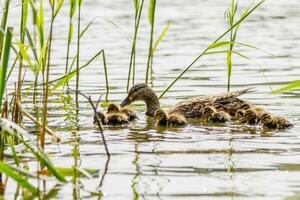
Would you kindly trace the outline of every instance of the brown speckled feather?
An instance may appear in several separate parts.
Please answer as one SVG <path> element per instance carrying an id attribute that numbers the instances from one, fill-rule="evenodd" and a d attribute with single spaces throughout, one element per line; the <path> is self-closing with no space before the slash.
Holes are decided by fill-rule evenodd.
<path id="1" fill-rule="evenodd" d="M 202 111 L 203 107 L 209 105 L 214 107 L 218 110 L 224 111 L 229 113 L 230 115 L 234 116 L 236 111 L 245 101 L 236 98 L 246 93 L 251 92 L 251 88 L 245 88 L 247 89 L 243 89 L 231 92 L 222 93 L 217 95 L 207 96 L 200 96 L 188 98 L 187 100 L 177 103 L 175 106 L 170 109 L 170 113 L 179 113 L 183 115 L 187 118 L 200 118 L 202 115 Z"/>

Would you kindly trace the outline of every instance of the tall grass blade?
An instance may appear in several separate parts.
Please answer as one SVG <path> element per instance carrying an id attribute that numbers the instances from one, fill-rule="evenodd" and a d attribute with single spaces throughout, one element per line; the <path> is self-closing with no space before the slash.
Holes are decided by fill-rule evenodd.
<path id="1" fill-rule="evenodd" d="M 295 80 L 297 81 L 294 81 L 290 83 L 286 86 L 279 89 L 273 92 L 275 94 L 281 93 L 293 90 L 300 88 L 300 80 Z"/>
<path id="2" fill-rule="evenodd" d="M 5 0 L 3 11 L 2 17 L 1 20 L 1 27 L 2 31 L 6 30 L 7 19 L 8 17 L 9 6 L 11 1 L 9 0 Z M 0 34 L 0 56 L 2 55 L 3 43 L 4 38 L 4 34 Z"/>
<path id="3" fill-rule="evenodd" d="M 6 76 L 8 65 L 10 52 L 12 36 L 13 32 L 13 28 L 12 27 L 8 27 L 6 30 L 6 32 L 4 40 L 4 46 L 1 57 L 0 80 L 0 110 L 2 110 L 2 104 L 4 92 L 5 90 Z"/>
<path id="4" fill-rule="evenodd" d="M 152 62 L 153 54 L 153 40 L 154 28 L 155 10 L 156 4 L 156 0 L 149 0 L 149 10 L 148 14 L 149 18 L 149 21 L 151 25 L 150 39 L 149 46 L 148 57 L 146 69 L 145 83 L 147 84 L 148 82 L 149 72 L 150 66 Z"/>
<path id="5" fill-rule="evenodd" d="M 28 182 L 27 178 L 17 173 L 16 174 L 16 170 L 12 168 L 8 165 L 0 161 L 0 172 L 3 173 L 4 173 L 9 177 L 15 180 L 19 186 L 26 189 L 31 192 L 31 193 L 36 194 L 38 193 L 38 189 L 36 188 Z"/>
<path id="6" fill-rule="evenodd" d="M 168 31 L 170 27 L 170 26 L 173 22 L 174 21 L 169 21 L 165 28 L 164 28 L 162 32 L 159 36 L 154 45 L 153 50 L 153 55 L 155 51 L 162 40 Z"/>

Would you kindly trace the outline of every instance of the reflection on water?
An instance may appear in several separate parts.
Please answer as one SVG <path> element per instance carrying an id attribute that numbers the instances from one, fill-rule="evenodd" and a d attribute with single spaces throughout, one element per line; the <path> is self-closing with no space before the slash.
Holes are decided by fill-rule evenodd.
<path id="1" fill-rule="evenodd" d="M 56 185 L 56 181 L 48 180 L 44 191 L 45 196 L 60 199 L 70 198 L 77 199 L 89 198 L 94 199 L 197 199 L 201 197 L 207 199 L 298 199 L 300 190 L 299 123 L 299 91 L 278 95 L 271 94 L 261 70 L 256 64 L 235 56 L 233 63 L 233 89 L 253 85 L 256 89 L 255 93 L 247 94 L 243 98 L 254 102 L 277 114 L 286 116 L 295 124 L 294 128 L 282 131 L 264 130 L 258 127 L 247 127 L 230 124 L 215 126 L 193 123 L 187 127 L 178 129 L 155 129 L 152 121 L 144 117 L 144 106 L 136 106 L 140 119 L 128 127 L 118 128 L 106 127 L 105 134 L 112 157 L 107 161 L 100 134 L 93 126 L 92 111 L 87 101 L 80 96 L 81 106 L 79 119 L 80 130 L 77 136 L 70 134 L 68 128 L 73 127 L 76 122 L 70 109 L 72 102 L 67 94 L 64 98 L 64 104 L 60 103 L 60 92 L 54 92 L 49 105 L 49 126 L 59 132 L 64 140 L 58 145 L 50 144 L 45 148 L 56 166 L 64 168 L 74 168 L 75 173 L 80 169 L 94 169 L 100 172 L 95 176 L 69 177 L 70 183 L 65 185 Z M 160 94 L 163 90 L 196 55 L 226 29 L 223 14 L 230 1 L 186 1 L 158 1 L 156 25 L 157 33 L 161 31 L 169 20 L 173 20 L 170 30 L 156 52 L 154 60 L 153 88 Z M 288 82 L 299 78 L 300 18 L 300 2 L 296 0 L 286 1 L 268 1 L 242 25 L 238 35 L 238 41 L 249 43 L 272 53 L 276 57 L 254 50 L 242 49 L 244 53 L 263 66 L 267 77 L 273 89 L 281 87 Z M 112 1 L 85 1 L 82 10 L 83 26 L 99 15 L 111 20 L 119 26 L 118 30 L 101 18 L 97 19 L 82 41 L 82 62 L 86 61 L 101 48 L 106 50 L 108 67 L 111 90 L 110 101 L 119 102 L 125 97 L 126 81 L 130 55 L 131 44 L 125 36 L 132 35 L 133 19 L 133 4 L 123 0 Z M 191 96 L 218 93 L 226 90 L 226 65 L 224 55 L 214 55 L 202 58 L 175 86 L 160 102 L 164 107 L 168 107 L 183 99 Z M 59 77 L 64 71 L 64 60 L 67 32 L 68 6 L 64 6 L 54 26 L 55 36 L 53 54 L 54 65 L 51 78 Z M 88 68 L 82 71 L 80 89 L 95 99 L 106 90 L 101 61 L 96 61 Z M 137 45 L 137 82 L 143 82 L 145 72 L 149 27 L 145 11 L 143 18 Z M 5 195 L 10 199 L 22 194 L 13 181 L 7 181 Z M 19 23 L 18 9 L 13 9 L 10 13 L 12 17 L 10 23 Z M 30 111 L 32 107 L 30 97 L 24 100 L 26 109 Z M 35 170 L 36 161 L 27 159 L 29 168 Z M 29 72 L 26 82 L 33 80 Z M 241 1 L 240 6 L 245 7 L 247 2 Z M 7 85 L 13 90 L 13 82 Z M 26 125 L 34 126 L 25 121 Z"/>

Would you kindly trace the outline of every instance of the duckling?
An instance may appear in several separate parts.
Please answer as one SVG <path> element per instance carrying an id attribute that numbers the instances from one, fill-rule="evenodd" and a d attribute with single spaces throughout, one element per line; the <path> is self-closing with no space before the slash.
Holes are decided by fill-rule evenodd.
<path id="1" fill-rule="evenodd" d="M 226 109 L 225 111 L 229 112 L 234 109 L 234 114 L 239 105 L 246 102 L 237 98 L 242 95 L 251 91 L 251 88 L 247 88 L 245 89 L 238 90 L 236 91 L 223 93 L 215 95 L 205 96 L 200 96 L 192 97 L 180 102 L 175 105 L 169 110 L 169 114 L 178 113 L 182 115 L 187 118 L 197 118 L 201 117 L 202 113 L 203 107 L 210 105 L 222 105 L 217 111 Z M 136 84 L 130 89 L 126 98 L 121 102 L 121 107 L 128 105 L 136 101 L 145 101 L 147 109 L 146 114 L 147 116 L 152 117 L 154 116 L 155 112 L 160 106 L 159 100 L 155 92 L 148 85 L 144 84 Z"/>
<path id="2" fill-rule="evenodd" d="M 246 111 L 245 109 L 243 116 L 240 118 L 238 122 L 242 124 L 246 124 L 253 125 L 257 124 L 259 121 L 259 116 L 258 118 L 257 114 L 254 109 L 247 109 Z"/>
<path id="3" fill-rule="evenodd" d="M 217 111 L 216 113 L 215 111 L 209 119 L 210 122 L 215 123 L 224 123 L 230 120 L 230 115 L 227 113 L 223 111 Z"/>
<path id="4" fill-rule="evenodd" d="M 267 128 L 274 129 L 282 129 L 294 126 L 288 121 L 288 120 L 282 117 L 276 116 L 274 116 L 268 113 L 266 113 L 262 115 L 261 120 L 263 126 Z"/>
<path id="5" fill-rule="evenodd" d="M 106 114 L 102 112 L 97 112 L 98 117 L 103 125 L 111 125 L 115 126 L 118 125 L 122 125 L 129 124 L 128 118 L 125 114 L 121 113 L 116 113 Z M 96 123 L 96 116 L 94 116 L 94 123 Z"/>
<path id="6" fill-rule="evenodd" d="M 224 111 L 217 111 L 217 109 L 215 107 L 211 106 L 205 106 L 202 112 L 202 118 L 200 118 L 204 121 L 214 123 L 223 123 L 229 121 L 230 117 L 229 114 Z"/>
<path id="7" fill-rule="evenodd" d="M 157 109 L 155 113 L 154 118 L 156 121 L 156 126 L 158 127 L 175 126 L 186 126 L 187 124 L 186 120 L 182 115 L 174 113 L 169 115 L 162 109 L 160 108 L 161 109 Z"/>
<path id="8" fill-rule="evenodd" d="M 116 104 L 112 103 L 108 106 L 107 113 L 108 114 L 117 113 L 121 113 L 125 114 L 128 118 L 129 122 L 130 121 L 134 120 L 138 118 L 136 112 L 132 109 L 126 107 L 122 108 Z"/>

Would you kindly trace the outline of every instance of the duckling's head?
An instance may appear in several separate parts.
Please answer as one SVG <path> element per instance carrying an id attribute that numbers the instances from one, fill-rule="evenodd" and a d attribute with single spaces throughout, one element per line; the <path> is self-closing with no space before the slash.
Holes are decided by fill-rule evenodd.
<path id="1" fill-rule="evenodd" d="M 261 122 L 265 124 L 271 123 L 273 120 L 273 118 L 271 114 L 267 113 L 266 113 L 262 115 L 261 118 Z"/>
<path id="2" fill-rule="evenodd" d="M 104 126 L 106 123 L 106 115 L 102 112 L 98 112 L 96 113 L 99 119 Z M 97 123 L 97 119 L 95 115 L 94 118 L 94 123 Z"/>
<path id="3" fill-rule="evenodd" d="M 202 116 L 203 115 L 205 116 L 210 115 L 215 112 L 215 108 L 211 106 L 205 106 L 202 112 Z"/>
<path id="4" fill-rule="evenodd" d="M 109 104 L 107 111 L 108 114 L 112 113 L 116 113 L 120 111 L 120 110 L 119 106 L 113 103 Z"/>
<path id="5" fill-rule="evenodd" d="M 244 113 L 244 117 L 248 118 L 251 117 L 256 117 L 256 115 L 255 111 L 254 111 L 251 109 L 247 109 Z"/>
<path id="6" fill-rule="evenodd" d="M 146 85 L 148 84 L 141 83 L 133 86 L 129 91 L 127 96 L 120 105 L 123 107 L 132 103 L 136 101 L 143 101 L 145 102 L 147 106 L 147 110 L 146 115 L 153 117 L 155 112 L 160 106 L 158 98 L 156 94 L 151 88 Z"/>
<path id="7" fill-rule="evenodd" d="M 242 103 L 239 109 L 246 110 L 247 110 L 252 107 L 251 106 L 249 103 L 245 102 L 243 103 Z"/>
<path id="8" fill-rule="evenodd" d="M 160 108 L 156 110 L 154 115 L 154 119 L 157 120 L 162 120 L 166 118 L 167 116 L 166 112 L 162 109 Z"/>
<path id="9" fill-rule="evenodd" d="M 237 110 L 237 111 L 235 115 L 236 119 L 237 117 L 238 119 L 243 117 L 245 113 L 246 112 L 242 109 L 241 109 Z"/>

